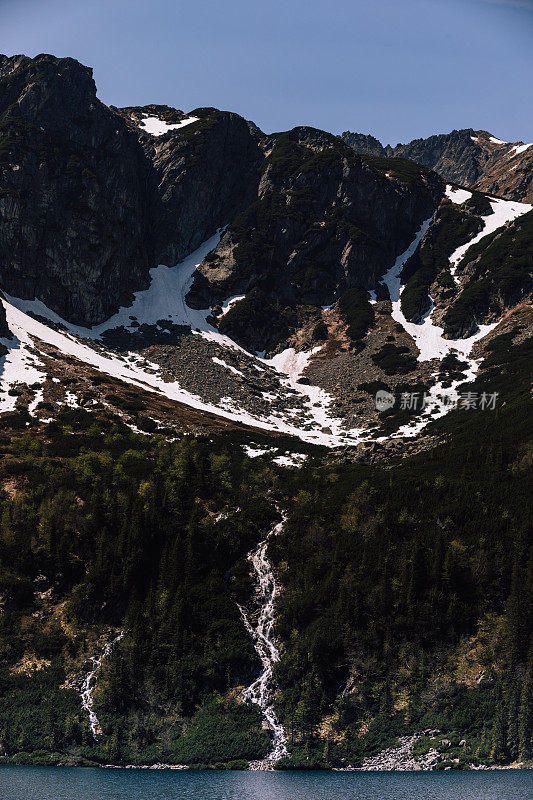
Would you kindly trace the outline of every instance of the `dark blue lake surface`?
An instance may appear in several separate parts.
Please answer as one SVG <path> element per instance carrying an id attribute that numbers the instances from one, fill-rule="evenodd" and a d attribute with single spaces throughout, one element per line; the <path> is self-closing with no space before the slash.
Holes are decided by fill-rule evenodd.
<path id="1" fill-rule="evenodd" d="M 232 771 L 177 771 L 111 770 L 86 768 L 0 767 L 0 800 L 533 800 L 533 771 L 519 771 L 403 773 L 246 772 Z"/>

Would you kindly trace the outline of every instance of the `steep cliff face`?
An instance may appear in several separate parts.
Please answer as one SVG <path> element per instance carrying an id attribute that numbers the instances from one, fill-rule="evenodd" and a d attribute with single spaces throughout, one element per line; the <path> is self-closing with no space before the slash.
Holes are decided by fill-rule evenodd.
<path id="1" fill-rule="evenodd" d="M 12 294 L 31 299 L 37 297 L 72 322 L 91 324 L 105 319 L 120 300 L 126 300 L 131 290 L 146 280 L 148 266 L 146 196 L 145 184 L 148 174 L 148 165 L 138 139 L 119 116 L 99 102 L 90 70 L 72 59 L 59 59 L 44 54 L 34 59 L 18 56 L 0 59 L 0 267 L 3 289 Z"/>
<path id="2" fill-rule="evenodd" d="M 187 302 L 198 307 L 214 306 L 232 295 L 247 295 L 220 319 L 220 328 L 250 349 L 270 349 L 283 342 L 294 327 L 301 307 L 318 307 L 335 302 L 344 292 L 355 287 L 374 289 L 378 280 L 397 255 L 406 248 L 423 220 L 432 214 L 443 192 L 443 184 L 435 174 L 400 160 L 374 159 L 362 160 L 335 137 L 311 128 L 297 128 L 289 132 L 270 137 L 265 148 L 266 155 L 255 201 L 230 224 L 219 245 L 200 266 Z"/>
<path id="3" fill-rule="evenodd" d="M 474 131 L 466 129 L 441 135 L 433 136 L 426 139 L 418 139 L 404 145 L 400 144 L 393 148 L 392 153 L 394 157 L 401 156 L 429 166 L 449 181 L 466 186 L 473 186 L 484 173 L 491 154 L 489 149 L 482 148 L 474 139 L 475 135 Z"/>
<path id="4" fill-rule="evenodd" d="M 362 155 L 386 157 L 390 154 L 377 138 L 371 135 L 364 134 L 346 131 L 342 133 L 341 138 L 358 153 Z"/>
<path id="5" fill-rule="evenodd" d="M 10 294 L 29 299 L 38 298 L 70 322 L 89 325 L 103 321 L 120 305 L 127 304 L 133 292 L 149 285 L 148 269 L 162 263 L 174 264 L 229 221 L 249 202 L 257 184 L 258 136 L 239 115 L 201 108 L 191 115 L 167 107 L 115 110 L 98 101 L 91 71 L 74 60 L 45 55 L 32 59 L 22 56 L 0 57 L 0 274 L 2 288 Z M 164 131 L 155 137 L 140 123 L 148 116 Z M 195 120 L 189 127 L 177 125 L 182 119 Z"/>
<path id="6" fill-rule="evenodd" d="M 12 335 L 7 323 L 6 315 L 5 310 L 2 304 L 0 302 L 0 338 L 11 338 Z M 0 342 L 0 356 L 4 354 L 5 350 L 4 346 Z"/>
<path id="7" fill-rule="evenodd" d="M 531 203 L 533 202 L 533 145 L 520 143 L 494 143 L 492 136 L 483 131 L 479 131 L 474 135 L 477 137 L 479 146 L 491 150 L 484 171 L 474 185 L 475 189 L 506 198 Z"/>
<path id="8" fill-rule="evenodd" d="M 257 138 L 243 118 L 236 114 L 210 108 L 193 110 L 190 116 L 196 120 L 174 134 L 170 133 L 161 137 L 143 136 L 143 146 L 152 166 L 149 179 L 151 228 L 154 242 L 154 255 L 157 263 L 174 264 L 195 249 L 219 228 L 227 224 L 250 203 L 256 194 L 259 176 L 258 170 L 262 157 Z"/>
<path id="9" fill-rule="evenodd" d="M 407 144 L 383 147 L 379 141 L 373 137 L 346 131 L 341 138 L 357 152 L 363 154 L 406 158 L 429 167 L 449 181 L 509 199 L 530 202 L 533 198 L 533 145 L 504 142 L 485 131 L 475 131 L 471 129 L 461 129 L 423 139 L 416 139 Z"/>

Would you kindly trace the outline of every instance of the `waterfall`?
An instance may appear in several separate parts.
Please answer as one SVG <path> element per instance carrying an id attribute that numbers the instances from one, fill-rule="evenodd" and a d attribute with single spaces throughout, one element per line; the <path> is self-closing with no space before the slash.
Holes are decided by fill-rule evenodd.
<path id="1" fill-rule="evenodd" d="M 288 754 L 286 745 L 287 739 L 283 726 L 279 723 L 274 708 L 273 666 L 280 658 L 274 634 L 275 610 L 275 603 L 280 590 L 267 554 L 268 540 L 282 531 L 287 516 L 283 515 L 281 521 L 272 527 L 264 540 L 246 556 L 253 567 L 256 579 L 256 601 L 258 605 L 258 613 L 253 614 L 239 606 L 245 626 L 253 640 L 255 649 L 261 661 L 262 671 L 258 678 L 242 692 L 242 699 L 246 702 L 252 702 L 259 706 L 273 738 L 273 748 L 264 761 L 250 762 L 250 769 L 272 769 L 275 763 Z"/>
<path id="2" fill-rule="evenodd" d="M 102 733 L 100 724 L 94 710 L 93 695 L 96 683 L 96 676 L 104 660 L 109 657 L 117 643 L 123 638 L 123 632 L 121 632 L 111 641 L 106 644 L 100 656 L 93 656 L 89 659 L 91 663 L 91 667 L 82 684 L 81 691 L 81 700 L 82 708 L 88 712 L 89 722 L 89 726 L 92 734 L 95 738 Z"/>

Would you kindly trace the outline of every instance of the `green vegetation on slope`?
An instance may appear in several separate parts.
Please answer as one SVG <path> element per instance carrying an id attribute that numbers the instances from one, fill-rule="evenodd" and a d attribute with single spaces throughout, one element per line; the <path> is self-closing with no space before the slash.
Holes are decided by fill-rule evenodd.
<path id="1" fill-rule="evenodd" d="M 432 425 L 448 441 L 428 452 L 387 464 L 316 465 L 289 472 L 244 456 L 239 445 L 243 434 L 207 439 L 186 437 L 174 443 L 134 434 L 119 422 L 99 420 L 82 410 L 67 412 L 41 435 L 22 429 L 1 433 L 3 495 L 0 510 L 0 736 L 2 761 L 16 763 L 178 763 L 239 766 L 268 752 L 269 740 L 257 708 L 242 705 L 239 688 L 257 676 L 260 666 L 236 606 L 251 597 L 253 588 L 245 555 L 264 535 L 275 514 L 267 495 L 275 497 L 290 514 L 284 530 L 268 547 L 283 588 L 278 604 L 276 628 L 283 654 L 275 674 L 279 685 L 277 709 L 289 735 L 292 758 L 280 767 L 353 765 L 409 731 L 438 730 L 451 742 L 443 765 L 508 762 L 533 756 L 533 549 L 530 493 L 533 439 L 530 412 L 531 342 L 512 346 L 513 332 L 494 339 L 474 390 L 500 392 L 496 411 L 455 411 Z M 79 699 L 80 678 L 88 673 L 88 657 L 95 654 L 122 629 L 125 635 L 99 671 L 93 702 L 104 733 L 94 741 Z M 445 373 L 453 378 L 462 365 L 450 360 Z M 430 738 L 416 744 L 419 750 L 433 746 Z"/>
<path id="2" fill-rule="evenodd" d="M 244 708 L 232 694 L 233 687 L 250 682 L 260 666 L 239 614 L 235 598 L 247 598 L 252 590 L 242 560 L 264 531 L 273 510 L 264 498 L 271 477 L 250 460 L 230 455 L 225 445 L 185 438 L 176 444 L 133 434 L 123 425 L 100 422 L 83 411 L 65 414 L 61 425 L 52 422 L 43 441 L 29 434 L 2 439 L 2 484 L 11 488 L 2 500 L 0 528 L 0 594 L 2 598 L 0 661 L 0 750 L 8 754 L 46 750 L 63 753 L 63 759 L 128 760 L 210 761 L 195 732 L 207 717 L 194 715 L 210 697 L 220 698 L 208 712 L 210 731 L 219 724 L 224 745 L 212 752 L 216 761 L 258 757 L 266 752 L 269 736 L 261 731 L 259 710 Z M 102 670 L 94 700 L 104 732 L 101 742 L 93 743 L 76 691 L 60 688 L 70 675 L 86 674 L 86 657 L 102 652 L 102 641 L 110 640 L 122 626 L 127 633 Z M 230 721 L 237 733 L 228 733 Z"/>
<path id="3" fill-rule="evenodd" d="M 469 271 L 469 279 L 457 299 L 444 316 L 445 332 L 453 335 L 458 331 L 468 330 L 492 310 L 499 314 L 503 308 L 516 304 L 533 289 L 532 277 L 533 269 L 533 211 L 529 211 L 506 228 L 499 230 L 469 248 L 461 268 Z"/>
<path id="4" fill-rule="evenodd" d="M 533 722 L 533 538 L 531 528 L 531 476 L 533 437 L 530 394 L 532 342 L 510 347 L 511 334 L 497 338 L 485 363 L 486 372 L 473 389 L 500 392 L 499 406 L 492 412 L 457 410 L 437 424 L 450 438 L 446 445 L 388 467 L 330 467 L 312 474 L 292 473 L 286 492 L 297 499 L 283 533 L 270 546 L 285 592 L 277 629 L 287 647 L 276 672 L 281 691 L 278 705 L 298 758 L 310 757 L 313 763 L 357 763 L 361 758 L 395 742 L 397 736 L 430 728 L 439 729 L 455 744 L 444 764 L 459 765 L 532 759 Z"/>
<path id="5" fill-rule="evenodd" d="M 339 308 L 348 325 L 347 332 L 351 339 L 356 340 L 363 338 L 374 322 L 374 313 L 369 298 L 368 291 L 359 287 L 348 289 L 340 298 L 339 301 Z"/>

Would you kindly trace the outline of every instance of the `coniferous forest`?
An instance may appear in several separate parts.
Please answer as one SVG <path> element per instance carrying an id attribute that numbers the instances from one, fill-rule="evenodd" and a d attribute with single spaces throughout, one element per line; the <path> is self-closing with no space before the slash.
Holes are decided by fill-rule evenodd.
<path id="1" fill-rule="evenodd" d="M 0 740 L 3 763 L 72 764 L 148 764 L 158 762 L 204 766 L 242 767 L 266 754 L 271 742 L 258 707 L 242 703 L 241 692 L 260 672 L 259 661 L 238 610 L 254 593 L 247 555 L 278 517 L 277 505 L 289 515 L 281 533 L 270 541 L 268 551 L 282 589 L 277 605 L 276 630 L 282 657 L 275 670 L 277 713 L 287 732 L 289 755 L 277 768 L 353 766 L 409 732 L 429 731 L 415 743 L 420 754 L 437 744 L 449 748 L 439 767 L 528 762 L 533 758 L 533 546 L 531 522 L 533 444 L 529 390 L 532 358 L 528 341 L 512 345 L 512 333 L 494 339 L 474 389 L 500 393 L 495 411 L 456 410 L 431 426 L 442 443 L 416 455 L 373 463 L 335 460 L 313 447 L 303 468 L 288 471 L 263 458 L 247 458 L 238 431 L 166 441 L 162 436 L 133 433 L 119 418 L 73 409 L 39 430 L 23 411 L 4 417 L 0 433 L 2 493 L 0 531 Z M 93 697 L 101 731 L 95 738 L 79 696 L 91 657 L 122 632 L 122 637 L 100 668 Z"/>

